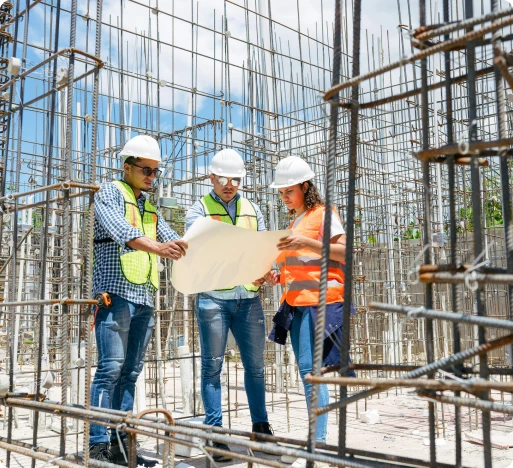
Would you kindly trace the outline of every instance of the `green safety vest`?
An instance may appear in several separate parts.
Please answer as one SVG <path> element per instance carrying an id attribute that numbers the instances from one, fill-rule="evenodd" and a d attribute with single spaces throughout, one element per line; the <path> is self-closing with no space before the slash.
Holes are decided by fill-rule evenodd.
<path id="1" fill-rule="evenodd" d="M 138 229 L 147 237 L 156 241 L 157 235 L 157 209 L 145 199 L 144 210 L 142 217 L 134 192 L 131 187 L 124 181 L 114 181 L 113 183 L 121 192 L 123 196 L 125 204 L 125 218 L 133 227 Z M 157 267 L 158 260 L 156 254 L 136 250 L 131 252 L 120 255 L 121 269 L 125 277 L 130 283 L 139 285 L 146 284 L 149 279 L 155 289 L 159 289 L 159 275 Z"/>
<path id="2" fill-rule="evenodd" d="M 208 194 L 200 200 L 204 208 L 205 216 L 221 222 L 256 231 L 258 230 L 258 223 L 256 211 L 254 207 L 250 201 L 242 197 L 237 200 L 235 223 L 223 205 L 215 200 L 211 194 Z M 259 287 L 257 287 L 252 284 L 245 284 L 243 285 L 246 290 L 255 292 L 259 290 Z M 229 290 L 235 288 L 226 288 L 222 290 Z"/>

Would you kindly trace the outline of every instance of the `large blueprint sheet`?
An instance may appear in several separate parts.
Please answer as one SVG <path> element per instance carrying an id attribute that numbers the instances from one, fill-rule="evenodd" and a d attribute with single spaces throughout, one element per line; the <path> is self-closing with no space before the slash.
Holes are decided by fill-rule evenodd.
<path id="1" fill-rule="evenodd" d="M 184 294 L 193 294 L 218 289 L 230 288 L 238 285 L 250 283 L 260 278 L 270 270 L 279 253 L 276 246 L 280 238 L 287 237 L 293 233 L 289 230 L 257 232 L 207 218 L 198 218 L 186 233 L 183 238 L 189 245 L 186 256 L 174 262 L 172 272 L 172 285 L 180 292 Z"/>

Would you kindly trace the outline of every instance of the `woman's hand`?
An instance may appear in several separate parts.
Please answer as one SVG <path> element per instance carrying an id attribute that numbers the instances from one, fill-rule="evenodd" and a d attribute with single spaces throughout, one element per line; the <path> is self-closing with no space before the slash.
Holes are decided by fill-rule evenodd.
<path id="1" fill-rule="evenodd" d="M 265 276 L 264 274 L 264 278 L 267 283 L 268 284 L 272 286 L 279 284 L 280 280 L 280 275 L 276 273 L 277 272 L 270 270 Z"/>
<path id="2" fill-rule="evenodd" d="M 309 243 L 311 239 L 305 236 L 297 234 L 294 234 L 288 237 L 280 239 L 279 243 L 277 245 L 278 250 L 282 251 L 285 250 L 298 250 L 309 247 Z"/>
<path id="3" fill-rule="evenodd" d="M 275 272 L 271 270 L 262 277 L 252 283 L 255 286 L 259 287 L 263 285 L 266 281 L 269 285 L 273 286 L 279 283 L 279 275 Z"/>

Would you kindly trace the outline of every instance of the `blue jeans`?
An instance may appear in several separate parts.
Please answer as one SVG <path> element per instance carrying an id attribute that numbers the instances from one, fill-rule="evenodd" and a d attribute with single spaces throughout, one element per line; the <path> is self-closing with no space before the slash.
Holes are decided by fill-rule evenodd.
<path id="1" fill-rule="evenodd" d="M 308 409 L 310 408 L 310 401 L 312 388 L 312 384 L 304 380 L 305 375 L 312 372 L 313 362 L 314 338 L 314 331 L 312 327 L 310 313 L 308 307 L 297 307 L 293 319 L 290 332 L 291 343 L 304 387 L 306 401 Z M 326 441 L 328 418 L 327 413 L 317 417 L 316 438 L 317 441 L 322 442 Z M 329 393 L 327 385 L 323 384 L 319 386 L 318 406 L 324 406 L 329 404 Z"/>
<path id="2" fill-rule="evenodd" d="M 91 406 L 126 411 L 133 410 L 136 381 L 143 368 L 145 352 L 152 334 L 154 323 L 153 308 L 128 301 L 117 295 L 111 295 L 112 301 L 111 307 L 99 309 L 96 316 L 95 330 L 98 353 L 98 365 L 91 389 Z M 111 429 L 111 437 L 107 433 L 107 427 L 91 424 L 90 429 L 90 445 L 106 442 L 111 438 L 116 438 L 115 428 Z"/>
<path id="3" fill-rule="evenodd" d="M 244 382 L 248 400 L 252 423 L 267 422 L 268 418 L 265 402 L 264 363 L 265 331 L 264 315 L 259 297 L 243 299 L 223 300 L 200 294 L 197 299 L 197 308 L 196 312 L 201 346 L 201 392 L 206 415 L 205 424 L 222 427 L 221 389 L 220 376 L 223 364 L 228 332 L 230 328 L 239 348 L 244 369 Z"/>

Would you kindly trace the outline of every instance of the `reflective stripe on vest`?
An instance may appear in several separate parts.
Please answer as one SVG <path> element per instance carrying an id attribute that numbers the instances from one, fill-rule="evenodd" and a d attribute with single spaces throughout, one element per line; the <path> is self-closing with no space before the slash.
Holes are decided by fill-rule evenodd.
<path id="1" fill-rule="evenodd" d="M 239 198 L 236 203 L 236 217 L 234 222 L 224 206 L 215 200 L 211 194 L 208 194 L 200 200 L 204 208 L 205 216 L 229 224 L 235 225 L 247 229 L 258 231 L 258 223 L 256 211 L 251 202 L 243 197 Z M 246 290 L 256 292 L 260 288 L 250 284 L 243 285 Z M 223 290 L 229 290 L 234 289 L 234 287 L 222 289 Z"/>
<path id="2" fill-rule="evenodd" d="M 282 303 L 285 299 L 291 306 L 302 306 L 317 305 L 319 301 L 321 268 L 322 256 L 307 249 L 301 249 L 296 251 L 282 251 L 276 261 L 280 270 L 280 282 L 283 287 Z M 342 302 L 344 293 L 344 276 L 342 263 L 329 259 L 328 271 L 327 303 Z M 294 230 L 294 234 L 302 235 L 317 240 L 325 210 L 324 206 L 318 206 L 308 211 Z M 292 228 L 293 222 L 288 228 Z"/>
<path id="3" fill-rule="evenodd" d="M 322 258 L 313 257 L 305 256 L 300 256 L 296 257 L 287 257 L 287 266 L 312 266 L 321 267 Z M 328 266 L 332 268 L 338 268 L 340 263 L 340 262 L 333 260 L 328 260 Z M 279 263 L 277 268 L 281 269 L 284 263 Z"/>
<path id="4" fill-rule="evenodd" d="M 157 235 L 157 209 L 145 199 L 144 207 L 144 211 L 142 216 L 134 193 L 131 187 L 124 181 L 114 181 L 113 184 L 119 189 L 123 196 L 125 204 L 125 218 L 133 227 L 138 229 L 147 237 L 156 241 Z M 157 255 L 137 250 L 135 251 L 126 253 L 120 256 L 121 269 L 127 281 L 133 284 L 141 285 L 146 284 L 149 280 L 155 289 L 159 289 L 159 275 L 157 267 Z"/>

